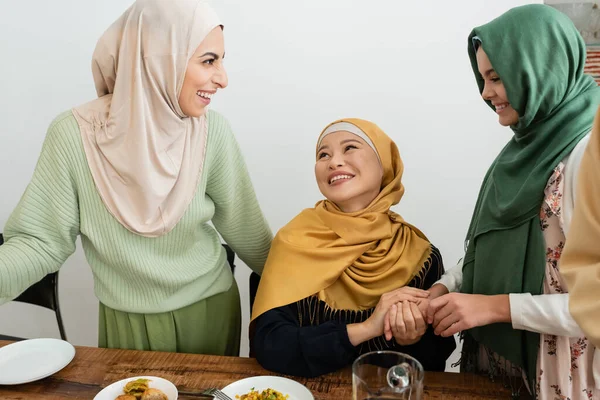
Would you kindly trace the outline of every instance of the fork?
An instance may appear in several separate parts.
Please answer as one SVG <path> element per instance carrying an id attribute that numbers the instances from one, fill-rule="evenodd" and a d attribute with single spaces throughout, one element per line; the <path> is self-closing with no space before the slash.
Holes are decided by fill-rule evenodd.
<path id="1" fill-rule="evenodd" d="M 179 390 L 178 393 L 179 395 L 186 396 L 204 398 L 208 398 L 220 400 L 233 400 L 228 396 L 224 393 L 218 389 L 210 388 L 203 391 L 183 391 Z"/>
<path id="2" fill-rule="evenodd" d="M 234 400 L 220 390 L 215 388 L 211 388 L 209 389 L 208 389 L 203 392 L 204 394 L 213 395 L 216 399 L 221 400 Z"/>

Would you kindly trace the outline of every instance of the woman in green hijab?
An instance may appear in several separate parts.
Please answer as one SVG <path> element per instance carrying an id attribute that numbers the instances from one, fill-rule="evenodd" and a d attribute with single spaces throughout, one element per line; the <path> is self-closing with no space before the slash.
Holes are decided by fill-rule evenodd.
<path id="1" fill-rule="evenodd" d="M 536 398 L 600 398 L 593 376 L 594 347 L 585 337 L 569 313 L 567 289 L 559 273 L 559 261 L 572 213 L 574 188 L 578 168 L 600 99 L 600 90 L 592 78 L 583 73 L 587 50 L 583 40 L 568 17 L 551 7 L 542 5 L 528 5 L 513 9 L 487 24 L 474 29 L 468 39 L 469 55 L 481 96 L 498 115 L 500 124 L 511 128 L 513 136 L 490 167 L 482 185 L 466 240 L 466 253 L 461 266 L 453 269 L 432 288 L 428 319 L 437 334 L 448 336 L 462 331 L 464 340 L 461 367 L 463 371 L 483 372 L 507 379 L 517 393 L 524 384 Z"/>

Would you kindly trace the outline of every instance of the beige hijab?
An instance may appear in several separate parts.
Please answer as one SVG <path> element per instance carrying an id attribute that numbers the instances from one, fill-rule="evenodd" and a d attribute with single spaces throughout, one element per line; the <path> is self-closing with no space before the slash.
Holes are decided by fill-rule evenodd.
<path id="1" fill-rule="evenodd" d="M 178 100 L 189 59 L 210 31 L 221 24 L 219 18 L 204 0 L 137 0 L 103 35 L 98 42 L 93 57 L 92 68 L 98 99 L 72 110 L 80 128 L 87 160 L 97 189 L 107 209 L 124 227 L 137 234 L 149 237 L 156 237 L 168 233 L 182 217 L 195 194 L 204 163 L 207 134 L 206 117 L 194 118 L 186 117 L 180 108 Z"/>

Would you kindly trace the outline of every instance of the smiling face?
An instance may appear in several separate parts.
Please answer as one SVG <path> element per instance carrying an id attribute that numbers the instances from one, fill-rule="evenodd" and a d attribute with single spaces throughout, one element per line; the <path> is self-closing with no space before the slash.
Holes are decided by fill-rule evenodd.
<path id="1" fill-rule="evenodd" d="M 206 36 L 188 62 L 184 80 L 179 97 L 179 105 L 184 114 L 189 117 L 198 117 L 204 114 L 206 107 L 210 104 L 212 96 L 216 93 L 218 89 L 224 89 L 228 84 L 228 80 L 226 72 L 223 65 L 223 60 L 225 53 L 223 32 L 221 27 L 216 27 Z"/>
<path id="2" fill-rule="evenodd" d="M 518 112 L 512 107 L 508 99 L 505 87 L 500 78 L 494 69 L 487 55 L 480 45 L 476 55 L 479 72 L 484 80 L 484 87 L 482 92 L 482 96 L 486 101 L 490 101 L 494 107 L 499 117 L 499 123 L 504 126 L 516 125 L 519 120 Z"/>
<path id="3" fill-rule="evenodd" d="M 380 192 L 381 188 L 383 173 L 380 162 L 376 153 L 363 139 L 352 133 L 345 131 L 339 131 L 326 135 L 323 139 L 317 152 L 317 160 L 315 166 L 315 173 L 318 186 L 321 192 L 326 198 L 334 203 L 343 211 L 349 213 L 364 209 L 375 199 Z"/>

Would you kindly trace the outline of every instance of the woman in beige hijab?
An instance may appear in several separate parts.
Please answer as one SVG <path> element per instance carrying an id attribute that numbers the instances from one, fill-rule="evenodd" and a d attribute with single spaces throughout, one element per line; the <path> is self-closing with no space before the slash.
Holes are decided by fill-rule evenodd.
<path id="1" fill-rule="evenodd" d="M 222 23 L 204 0 L 138 0 L 101 36 L 93 56 L 92 68 L 98 99 L 61 114 L 50 126 L 32 181 L 4 228 L 6 243 L 0 247 L 0 304 L 13 298 L 47 274 L 58 270 L 75 248 L 76 236 L 81 235 L 84 250 L 94 275 L 96 296 L 100 299 L 99 346 L 104 347 L 235 355 L 239 352 L 240 322 L 240 297 L 220 241 L 219 234 L 254 271 L 261 273 L 269 248 L 272 235 L 260 209 L 238 145 L 225 118 L 207 108 L 213 96 L 229 82 L 222 62 L 225 54 Z"/>

